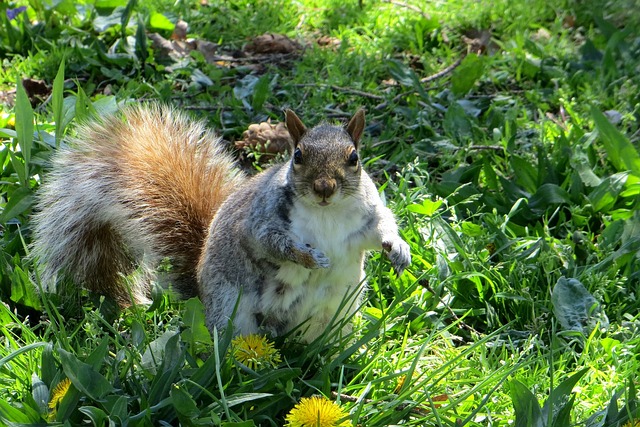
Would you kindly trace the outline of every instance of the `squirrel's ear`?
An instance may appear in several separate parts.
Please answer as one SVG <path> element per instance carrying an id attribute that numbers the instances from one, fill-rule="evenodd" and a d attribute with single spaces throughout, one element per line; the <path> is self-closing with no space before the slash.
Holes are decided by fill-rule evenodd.
<path id="1" fill-rule="evenodd" d="M 287 128 L 293 140 L 294 146 L 295 148 L 301 139 L 307 131 L 306 127 L 297 115 L 290 109 L 285 109 L 285 120 Z"/>
<path id="2" fill-rule="evenodd" d="M 348 124 L 346 128 L 347 133 L 350 135 L 357 149 L 360 139 L 363 133 L 365 125 L 365 114 L 364 109 L 360 108 L 351 119 Z"/>

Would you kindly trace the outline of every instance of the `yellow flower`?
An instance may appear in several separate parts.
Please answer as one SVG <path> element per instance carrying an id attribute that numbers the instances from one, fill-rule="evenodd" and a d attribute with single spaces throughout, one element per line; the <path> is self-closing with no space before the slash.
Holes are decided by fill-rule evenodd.
<path id="1" fill-rule="evenodd" d="M 625 426 L 622 427 L 640 427 L 640 420 L 635 420 L 634 422 L 630 421 L 623 425 Z"/>
<path id="2" fill-rule="evenodd" d="M 54 389 L 53 389 L 51 398 L 48 405 L 52 411 L 49 415 L 49 420 L 54 421 L 56 417 L 57 408 L 60 403 L 63 399 L 67 393 L 71 385 L 71 381 L 67 378 L 58 383 Z"/>
<path id="3" fill-rule="evenodd" d="M 323 397 L 313 396 L 309 398 L 302 398 L 300 402 L 292 409 L 286 417 L 286 422 L 285 427 L 351 427 L 352 425 L 348 419 L 344 420 L 348 415 L 339 405 Z"/>
<path id="4" fill-rule="evenodd" d="M 403 386 L 404 386 L 406 379 L 406 375 L 400 375 L 402 376 L 398 377 L 396 386 L 393 392 L 397 394 L 401 391 Z"/>
<path id="5" fill-rule="evenodd" d="M 247 336 L 239 336 L 233 339 L 232 344 L 232 352 L 233 356 L 237 361 L 242 363 L 254 370 L 267 366 L 276 367 L 281 361 L 279 352 L 274 348 L 273 343 L 263 336 L 252 334 Z"/>
<path id="6" fill-rule="evenodd" d="M 58 383 L 53 390 L 51 398 L 49 404 L 49 408 L 54 409 L 56 408 L 58 404 L 62 401 L 69 389 L 71 385 L 71 381 L 67 378 Z"/>

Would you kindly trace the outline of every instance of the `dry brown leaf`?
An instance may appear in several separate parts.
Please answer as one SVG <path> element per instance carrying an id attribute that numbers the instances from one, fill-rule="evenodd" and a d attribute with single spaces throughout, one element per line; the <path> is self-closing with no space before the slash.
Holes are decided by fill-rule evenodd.
<path id="1" fill-rule="evenodd" d="M 341 40 L 335 37 L 327 36 L 328 35 L 323 35 L 318 38 L 316 42 L 319 46 L 326 47 L 338 48 L 341 44 Z"/>
<path id="2" fill-rule="evenodd" d="M 218 44 L 208 41 L 204 40 L 197 40 L 197 50 L 202 53 L 206 61 L 211 64 L 216 63 L 218 60 L 217 54 L 218 48 Z"/>
<path id="3" fill-rule="evenodd" d="M 295 53 L 302 49 L 301 45 L 297 42 L 282 34 L 266 33 L 255 38 L 245 46 L 244 51 L 255 54 Z"/>
<path id="4" fill-rule="evenodd" d="M 178 39 L 168 40 L 156 33 L 151 33 L 147 36 L 152 40 L 152 48 L 158 52 L 158 57 L 162 59 L 169 58 L 176 60 L 181 59 L 189 55 L 191 51 L 196 50 L 202 53 L 205 59 L 209 63 L 214 63 L 220 59 L 216 55 L 218 44 L 206 40 L 186 39 Z"/>
<path id="5" fill-rule="evenodd" d="M 260 163 L 266 163 L 279 154 L 283 154 L 288 152 L 292 144 L 292 140 L 284 123 L 280 122 L 274 125 L 269 121 L 256 124 L 251 124 L 243 134 L 243 139 L 235 142 L 235 147 L 246 152 L 256 153 L 260 154 Z"/>
<path id="6" fill-rule="evenodd" d="M 185 40 L 187 36 L 188 28 L 188 23 L 182 20 L 179 20 L 176 24 L 174 28 L 174 30 L 171 36 L 171 39 L 176 40 Z"/>
<path id="7" fill-rule="evenodd" d="M 16 92 L 15 88 L 10 90 L 4 91 L 0 90 L 0 104 L 3 104 L 9 107 L 13 107 L 13 106 L 15 102 Z"/>
<path id="8" fill-rule="evenodd" d="M 463 41 L 468 45 L 468 49 L 470 53 L 482 54 L 485 53 L 492 56 L 499 48 L 496 43 L 492 39 L 492 33 L 490 30 L 480 29 L 471 29 L 466 31 L 462 37 Z"/>

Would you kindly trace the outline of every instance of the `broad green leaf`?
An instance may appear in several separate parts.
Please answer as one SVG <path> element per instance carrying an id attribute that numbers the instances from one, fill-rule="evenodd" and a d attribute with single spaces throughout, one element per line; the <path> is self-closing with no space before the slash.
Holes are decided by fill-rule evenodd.
<path id="1" fill-rule="evenodd" d="M 138 350 L 142 350 L 146 342 L 146 333 L 141 323 L 137 320 L 133 320 L 131 327 L 131 342 Z"/>
<path id="2" fill-rule="evenodd" d="M 32 396 L 35 403 L 36 403 L 41 414 L 45 415 L 48 414 L 49 389 L 45 383 L 40 379 L 36 373 L 32 373 L 32 379 L 31 383 L 32 389 Z"/>
<path id="3" fill-rule="evenodd" d="M 127 407 L 127 397 L 118 395 L 111 395 L 106 397 L 106 401 L 103 406 L 111 419 L 126 420 L 128 416 Z"/>
<path id="4" fill-rule="evenodd" d="M 412 87 L 422 87 L 420 80 L 413 70 L 407 65 L 403 61 L 393 60 L 388 61 L 389 72 L 396 81 L 402 85 Z"/>
<path id="5" fill-rule="evenodd" d="M 58 351 L 65 375 L 69 378 L 74 386 L 83 393 L 94 400 L 99 400 L 107 394 L 114 390 L 110 382 L 90 365 L 79 360 L 71 353 L 59 348 Z"/>
<path id="6" fill-rule="evenodd" d="M 631 171 L 636 175 L 640 176 L 640 155 L 636 149 L 628 139 L 610 123 L 608 119 L 594 106 L 591 109 L 591 114 L 593 118 L 609 160 L 618 171 Z"/>
<path id="7" fill-rule="evenodd" d="M 510 159 L 510 163 L 518 185 L 524 188 L 524 190 L 532 194 L 535 193 L 538 186 L 538 172 L 534 165 L 529 161 L 519 156 L 513 155 Z"/>
<path id="8" fill-rule="evenodd" d="M 149 26 L 151 29 L 173 31 L 176 25 L 173 23 L 161 13 L 153 13 L 150 17 L 149 22 Z"/>
<path id="9" fill-rule="evenodd" d="M 569 398 L 573 389 L 577 383 L 589 370 L 589 368 L 584 368 L 563 381 L 555 388 L 552 391 L 549 397 L 542 408 L 542 416 L 544 420 L 548 419 L 549 411 L 554 415 L 555 421 L 552 425 L 556 427 L 566 426 L 570 423 L 563 424 L 558 422 L 561 416 L 564 421 L 568 415 L 563 409 L 566 409 L 566 405 L 573 404 L 572 399 Z"/>
<path id="10" fill-rule="evenodd" d="M 123 7 L 127 5 L 127 0 L 96 0 L 95 3 L 95 8 L 112 9 L 118 7 Z"/>
<path id="11" fill-rule="evenodd" d="M 618 173 L 604 179 L 601 182 L 587 197 L 592 205 L 592 209 L 596 212 L 608 212 L 614 207 L 615 203 L 625 184 L 629 175 L 626 171 L 621 173 Z"/>
<path id="12" fill-rule="evenodd" d="M 119 110 L 119 107 L 115 96 L 107 96 L 98 99 L 90 104 L 95 113 L 99 117 L 103 117 L 111 115 L 115 113 Z"/>
<path id="13" fill-rule="evenodd" d="M 10 297 L 12 301 L 37 309 L 41 309 L 41 303 L 35 288 L 28 275 L 20 266 L 16 265 L 11 275 L 11 295 Z"/>
<path id="14" fill-rule="evenodd" d="M 236 422 L 225 422 L 221 423 L 221 427 L 255 427 L 255 422 L 252 420 L 246 420 L 248 421 Z"/>
<path id="15" fill-rule="evenodd" d="M 196 417 L 200 412 L 198 408 L 196 403 L 188 393 L 178 385 L 174 384 L 171 390 L 170 394 L 174 407 L 178 413 L 188 417 Z"/>
<path id="16" fill-rule="evenodd" d="M 482 76 L 484 72 L 484 62 L 483 58 L 475 54 L 468 54 L 462 61 L 460 65 L 453 71 L 451 79 L 451 89 L 454 94 L 458 96 L 462 96 L 468 92 Z"/>
<path id="17" fill-rule="evenodd" d="M 455 102 L 450 105 L 445 114 L 443 125 L 446 134 L 459 142 L 468 140 L 471 136 L 472 128 L 472 124 L 463 107 L 456 102 Z"/>
<path id="18" fill-rule="evenodd" d="M 73 384 L 71 384 L 58 408 L 56 415 L 56 421 L 62 422 L 66 421 L 70 418 L 76 413 L 78 404 L 83 395 Z"/>
<path id="19" fill-rule="evenodd" d="M 33 191 L 28 187 L 24 186 L 17 189 L 12 193 L 3 210 L 0 214 L 0 224 L 3 224 L 10 220 L 19 216 L 24 213 L 32 207 L 34 200 Z"/>
<path id="20" fill-rule="evenodd" d="M 122 13 L 124 9 L 124 4 L 118 7 L 109 15 L 97 15 L 92 24 L 94 29 L 98 33 L 102 33 L 106 31 L 110 28 L 120 25 L 122 20 Z"/>
<path id="21" fill-rule="evenodd" d="M 435 200 L 435 201 L 428 199 L 424 199 L 422 204 L 412 204 L 406 207 L 408 211 L 417 213 L 421 215 L 432 216 L 439 208 L 443 204 L 443 200 Z"/>
<path id="22" fill-rule="evenodd" d="M 92 406 L 82 406 L 77 409 L 83 414 L 87 415 L 92 422 L 94 426 L 104 426 L 106 421 L 108 420 L 108 416 L 102 409 Z"/>
<path id="23" fill-rule="evenodd" d="M 245 100 L 254 93 L 254 89 L 259 79 L 259 78 L 251 74 L 249 74 L 244 77 L 236 82 L 236 84 L 233 89 L 233 93 L 237 100 Z"/>
<path id="24" fill-rule="evenodd" d="M 574 154 L 571 159 L 571 165 L 577 172 L 583 184 L 589 187 L 595 187 L 601 183 L 601 178 L 597 176 L 589 164 L 587 154 L 581 151 Z"/>
<path id="25" fill-rule="evenodd" d="M 163 363 L 165 350 L 167 347 L 170 340 L 176 336 L 180 336 L 177 330 L 167 330 L 160 336 L 149 344 L 147 349 L 142 356 L 141 364 L 143 368 L 153 372 Z"/>
<path id="26" fill-rule="evenodd" d="M 103 339 L 93 352 L 87 357 L 86 362 L 88 364 L 95 370 L 99 370 L 105 362 L 105 358 L 109 349 L 109 340 Z"/>
<path id="27" fill-rule="evenodd" d="M 28 182 L 29 178 L 27 165 L 25 161 L 18 156 L 14 151 L 10 150 L 8 152 L 10 158 L 11 164 L 15 171 L 17 176 L 18 176 L 19 182 L 23 188 L 28 188 Z"/>
<path id="28" fill-rule="evenodd" d="M 550 206 L 565 203 L 570 204 L 571 200 L 569 194 L 563 189 L 557 185 L 548 183 L 539 187 L 535 194 L 529 199 L 529 207 L 533 210 L 543 210 Z"/>
<path id="29" fill-rule="evenodd" d="M 463 233 L 464 234 L 471 237 L 477 237 L 481 236 L 485 234 L 485 232 L 484 228 L 480 225 L 467 221 L 463 221 L 461 224 L 461 229 Z"/>
<path id="30" fill-rule="evenodd" d="M 45 424 L 39 414 L 33 409 L 28 406 L 24 405 L 19 408 L 14 407 L 4 400 L 0 400 L 0 421 L 3 421 L 8 426 L 42 425 Z"/>
<path id="31" fill-rule="evenodd" d="M 0 131 L 0 136 L 8 138 L 17 138 L 18 136 L 17 132 L 16 131 L 11 129 L 1 128 Z"/>
<path id="32" fill-rule="evenodd" d="M 575 395 L 572 395 L 567 401 L 562 403 L 553 417 L 552 427 L 565 427 L 571 425 L 571 419 L 572 411 L 575 400 Z"/>
<path id="33" fill-rule="evenodd" d="M 523 384 L 516 380 L 511 380 L 509 383 L 509 393 L 514 407 L 515 417 L 514 427 L 544 427 L 545 424 L 540 406 L 534 394 Z"/>
<path id="34" fill-rule="evenodd" d="M 571 330 L 580 332 L 587 335 L 599 324 L 603 327 L 608 326 L 608 320 L 605 314 L 596 300 L 580 281 L 574 278 L 570 278 L 560 277 L 554 286 L 551 298 L 553 307 L 553 311 L 558 321 L 564 330 Z"/>
<path id="35" fill-rule="evenodd" d="M 190 298 L 185 304 L 185 311 L 183 317 L 183 321 L 187 328 L 182 333 L 183 341 L 192 343 L 199 342 L 211 345 L 213 344 L 210 333 L 205 324 L 204 308 L 200 299 L 198 298 Z"/>

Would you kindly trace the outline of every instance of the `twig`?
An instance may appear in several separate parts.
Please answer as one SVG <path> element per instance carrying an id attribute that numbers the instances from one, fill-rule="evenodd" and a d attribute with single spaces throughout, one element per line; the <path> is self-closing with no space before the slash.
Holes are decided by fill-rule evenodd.
<path id="1" fill-rule="evenodd" d="M 354 403 L 358 402 L 360 399 L 356 397 L 332 391 L 331 395 L 334 399 L 339 397 L 342 400 Z M 411 407 L 410 412 L 417 415 L 426 416 L 430 414 L 430 410 L 417 407 Z M 412 405 L 408 403 L 402 403 L 397 406 L 394 409 L 398 411 L 401 411 Z M 371 399 L 362 399 L 366 403 L 372 403 L 375 401 Z"/>
<path id="2" fill-rule="evenodd" d="M 389 3 L 398 6 L 406 8 L 421 14 L 425 19 L 429 20 L 432 18 L 421 9 L 416 6 L 401 1 L 395 0 L 383 0 L 384 3 Z"/>
<path id="3" fill-rule="evenodd" d="M 221 107 L 217 106 L 200 106 L 187 105 L 185 106 L 179 107 L 186 110 L 203 111 L 216 111 Z"/>
<path id="4" fill-rule="evenodd" d="M 300 87 L 317 87 L 330 88 L 336 91 L 338 91 L 352 94 L 366 98 L 377 100 L 384 100 L 384 97 L 370 93 L 354 89 L 342 87 L 339 86 L 320 83 L 315 83 L 311 84 L 296 84 L 293 86 Z"/>
<path id="5" fill-rule="evenodd" d="M 465 51 L 456 61 L 442 70 L 436 73 L 423 78 L 419 81 L 422 83 L 428 83 L 438 79 L 445 76 L 450 73 L 461 64 L 462 60 L 466 57 L 467 53 Z M 390 101 L 386 101 L 373 108 L 379 110 L 386 108 L 390 103 L 395 103 L 405 96 L 413 94 L 417 92 L 417 90 L 413 89 L 408 91 L 403 92 L 397 95 Z M 436 88 L 439 86 L 430 87 L 424 88 L 425 91 L 431 90 Z"/>
<path id="6" fill-rule="evenodd" d="M 421 83 L 427 83 L 438 79 L 448 74 L 457 68 L 461 64 L 462 60 L 466 57 L 467 53 L 465 51 L 456 61 L 447 67 L 440 71 L 432 75 L 425 77 L 420 80 Z"/>
<path id="7" fill-rule="evenodd" d="M 245 62 L 250 63 L 276 62 L 282 60 L 286 60 L 300 56 L 296 51 L 291 53 L 273 54 L 256 54 L 251 56 L 243 57 L 235 57 L 223 55 L 224 56 L 213 56 L 207 60 L 210 62 L 218 62 L 241 63 Z"/>
<path id="8" fill-rule="evenodd" d="M 504 151 L 504 147 L 500 146 L 488 145 L 472 145 L 468 147 L 466 147 L 468 150 L 481 151 L 485 150 L 500 151 Z M 460 147 L 460 149 L 464 149 L 465 147 Z"/>

